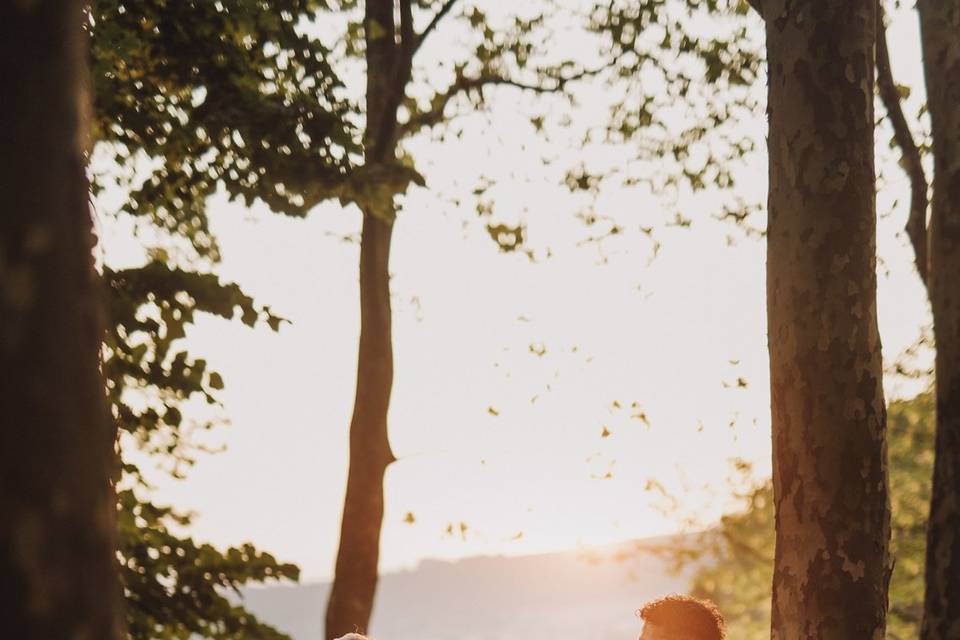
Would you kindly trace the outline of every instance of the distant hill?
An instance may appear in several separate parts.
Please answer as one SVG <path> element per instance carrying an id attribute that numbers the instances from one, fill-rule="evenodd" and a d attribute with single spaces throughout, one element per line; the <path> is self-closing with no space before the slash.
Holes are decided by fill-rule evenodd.
<path id="1" fill-rule="evenodd" d="M 664 561 L 637 549 L 637 543 L 607 547 L 597 552 L 576 551 L 517 557 L 477 557 L 452 562 L 431 560 L 422 562 L 415 570 L 382 576 L 370 632 L 379 640 L 636 640 L 640 625 L 633 612 L 647 600 L 666 594 L 686 590 L 690 575 L 671 576 Z M 321 640 L 328 584 L 307 584 L 250 589 L 245 592 L 245 603 L 253 613 L 299 640 Z"/>

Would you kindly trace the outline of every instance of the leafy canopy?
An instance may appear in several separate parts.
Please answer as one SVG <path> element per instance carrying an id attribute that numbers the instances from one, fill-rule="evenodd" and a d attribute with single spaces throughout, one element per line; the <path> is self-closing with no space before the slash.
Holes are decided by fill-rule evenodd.
<path id="1" fill-rule="evenodd" d="M 320 6 L 312 0 L 131 1 L 99 0 L 89 8 L 92 77 L 96 96 L 94 119 L 95 157 L 108 157 L 106 168 L 93 176 L 94 194 L 121 192 L 121 206 L 106 215 L 133 216 L 157 238 L 143 265 L 114 269 L 108 256 L 103 270 L 108 292 L 109 330 L 105 339 L 103 368 L 114 415 L 122 432 L 118 514 L 120 554 L 130 636 L 136 640 L 205 638 L 278 640 L 285 636 L 245 611 L 235 598 L 241 585 L 272 579 L 298 579 L 298 569 L 248 545 L 222 550 L 196 542 L 182 532 L 189 527 L 190 516 L 151 502 L 149 486 L 132 453 L 136 448 L 178 478 L 202 449 L 194 435 L 221 422 L 217 409 L 224 378 L 186 348 L 183 339 L 198 313 L 278 329 L 282 319 L 256 303 L 239 288 L 193 266 L 212 266 L 220 257 L 207 220 L 207 199 L 219 191 L 250 204 L 258 199 L 282 214 L 301 215 L 343 182 L 358 148 L 339 80 L 330 67 L 327 48 L 299 28 Z M 172 258 L 184 243 L 191 251 L 178 261 Z"/>

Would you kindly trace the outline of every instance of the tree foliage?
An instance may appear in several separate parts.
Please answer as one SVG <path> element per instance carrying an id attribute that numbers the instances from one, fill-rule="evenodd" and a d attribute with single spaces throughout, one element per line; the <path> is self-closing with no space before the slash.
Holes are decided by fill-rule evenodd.
<path id="1" fill-rule="evenodd" d="M 179 476 L 195 457 L 194 429 L 211 428 L 213 421 L 191 420 L 196 403 L 214 405 L 225 380 L 179 343 L 197 312 L 277 327 L 280 318 L 208 273 L 193 272 L 198 263 L 209 269 L 220 256 L 207 219 L 206 200 L 218 191 L 249 204 L 259 200 L 278 213 L 301 216 L 323 199 L 334 198 L 391 221 L 410 184 L 425 185 L 406 141 L 416 135 L 443 130 L 460 115 L 486 109 L 493 92 L 523 92 L 575 102 L 577 84 L 596 81 L 616 90 L 608 117 L 590 136 L 595 143 L 635 143 L 639 171 L 580 166 L 570 169 L 570 189 L 596 191 L 598 180 L 618 176 L 627 184 L 645 181 L 674 189 L 726 188 L 732 184 L 731 160 L 749 151 L 751 142 L 732 135 L 728 126 L 750 108 L 749 88 L 757 78 L 758 56 L 737 19 L 746 11 L 743 3 L 720 1 L 536 3 L 495 19 L 493 5 L 465 0 L 418 0 L 405 4 L 417 40 L 408 40 L 409 74 L 392 96 L 398 118 L 390 123 L 388 154 L 378 162 L 368 162 L 379 129 L 368 127 L 365 141 L 358 133 L 367 116 L 333 72 L 365 54 L 368 40 L 355 1 L 289 0 L 149 1 L 99 0 L 90 9 L 98 150 L 111 158 L 111 170 L 95 177 L 95 189 L 123 188 L 125 196 L 121 211 L 162 232 L 159 245 L 189 246 L 186 256 L 156 246 L 144 266 L 119 270 L 107 268 L 114 330 L 107 341 L 106 362 L 115 414 L 132 442 L 163 460 L 169 471 Z M 296 576 L 294 569 L 248 549 L 236 551 L 254 559 L 247 572 L 213 550 L 176 535 L 189 521 L 183 514 L 150 503 L 142 473 L 127 460 L 123 468 L 129 490 L 120 496 L 134 517 L 124 517 L 124 553 L 132 629 L 138 638 L 162 633 L 233 637 L 230 633 L 269 633 L 258 623 L 217 596 L 247 580 Z M 483 216 L 489 235 L 507 252 L 523 245 L 525 229 Z M 442 27 L 458 34 L 459 45 L 436 66 L 433 57 L 414 57 Z M 597 47 L 584 57 L 547 45 L 571 24 Z M 348 22 L 341 45 L 327 48 L 315 36 L 330 9 Z M 720 37 L 702 28 L 703 22 L 721 14 Z M 541 133 L 545 117 L 533 112 L 530 120 Z M 196 563 L 223 571 L 186 570 Z"/>
<path id="2" fill-rule="evenodd" d="M 259 200 L 278 212 L 299 216 L 341 186 L 358 147 L 349 118 L 351 109 L 327 60 L 328 50 L 301 27 L 321 4 L 312 0 L 188 2 L 98 0 L 88 12 L 95 94 L 94 133 L 98 155 L 110 158 L 108 169 L 94 174 L 94 193 L 112 189 L 124 194 L 119 209 L 106 214 L 134 216 L 158 238 L 143 265 L 119 269 L 103 266 L 110 315 L 102 362 L 113 412 L 123 434 L 121 444 L 149 454 L 151 461 L 179 479 L 202 447 L 194 436 L 220 422 L 216 409 L 224 378 L 187 349 L 183 339 L 199 313 L 278 330 L 282 319 L 254 301 L 237 286 L 206 272 L 220 257 L 208 225 L 207 202 L 218 190 L 249 205 Z M 242 638 L 277 639 L 285 637 L 236 604 L 240 585 L 272 579 L 298 579 L 298 569 L 248 545 L 223 550 L 195 542 L 186 532 L 190 516 L 152 501 L 146 475 L 123 448 L 119 485 L 120 555 L 130 634 L 133 639 Z"/>
<path id="3" fill-rule="evenodd" d="M 194 358 L 180 342 L 199 312 L 230 320 L 236 317 L 249 326 L 262 322 L 277 328 L 281 319 L 257 305 L 235 285 L 224 285 L 215 275 L 187 272 L 153 260 L 142 267 L 115 271 L 106 267 L 104 275 L 109 292 L 109 330 L 105 344 L 103 368 L 114 415 L 124 435 L 120 442 L 131 442 L 174 475 L 182 478 L 184 468 L 194 463 L 197 451 L 193 431 L 213 428 L 216 419 L 189 420 L 190 403 L 215 404 L 225 381 L 202 358 Z M 125 458 L 118 509 L 121 576 L 126 593 L 128 626 L 132 639 L 187 639 L 196 634 L 206 638 L 253 638 L 276 639 L 285 637 L 238 606 L 230 597 L 239 595 L 239 585 L 271 579 L 298 579 L 297 567 L 282 563 L 250 546 L 220 550 L 179 533 L 191 523 L 188 515 L 150 501 L 149 486 L 140 467 Z"/>
<path id="4" fill-rule="evenodd" d="M 125 213 L 144 217 L 170 233 L 187 237 L 201 255 L 215 255 L 215 240 L 210 236 L 206 216 L 206 199 L 220 188 L 249 205 L 259 199 L 276 212 L 301 215 L 341 185 L 358 145 L 348 120 L 350 105 L 341 97 L 341 84 L 328 63 L 328 50 L 299 27 L 322 4 L 314 0 L 224 0 L 217 2 L 151 0 L 133 3 L 122 0 L 98 0 L 93 6 L 91 18 L 94 83 L 96 99 L 95 135 L 98 142 L 108 144 L 115 164 L 135 175 Z"/>
<path id="5" fill-rule="evenodd" d="M 656 173 L 659 189 L 687 187 L 697 191 L 710 187 L 726 189 L 734 185 L 734 162 L 753 150 L 754 141 L 736 129 L 746 117 L 752 116 L 758 106 L 753 88 L 758 82 L 762 59 L 762 45 L 751 35 L 754 26 L 744 19 L 749 5 L 738 0 L 686 0 L 682 2 L 635 2 L 616 0 L 595 4 L 590 15 L 589 29 L 601 36 L 604 47 L 606 83 L 617 92 L 605 130 L 607 142 L 639 145 L 638 160 L 667 161 L 667 170 Z"/>
<path id="6" fill-rule="evenodd" d="M 718 526 L 677 546 L 658 550 L 672 559 L 676 568 L 697 566 L 691 587 L 694 595 L 714 600 L 725 615 L 731 637 L 753 640 L 770 638 L 770 586 L 773 574 L 774 535 L 773 488 L 769 479 L 738 493 L 740 507 L 723 516 Z M 888 413 L 892 530 L 891 548 L 895 563 L 890 585 L 887 637 L 893 640 L 905 640 L 918 637 L 923 604 L 926 521 L 929 502 L 935 422 L 933 395 L 925 393 L 910 400 L 891 402 Z M 740 465 L 739 470 L 745 479 L 750 477 L 750 466 Z"/>

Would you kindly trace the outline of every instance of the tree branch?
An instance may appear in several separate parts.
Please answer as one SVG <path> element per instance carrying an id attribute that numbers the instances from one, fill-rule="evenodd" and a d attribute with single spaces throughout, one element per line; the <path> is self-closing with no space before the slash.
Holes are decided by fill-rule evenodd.
<path id="1" fill-rule="evenodd" d="M 367 160 L 373 164 L 385 161 L 393 152 L 397 135 L 397 111 L 403 99 L 406 87 L 411 75 L 413 57 L 416 45 L 416 38 L 413 22 L 411 0 L 399 0 L 399 29 L 400 39 L 399 43 L 394 42 L 392 55 L 389 61 L 390 69 L 383 101 L 382 117 L 373 140 L 373 146 Z"/>
<path id="2" fill-rule="evenodd" d="M 411 60 L 417 45 L 417 37 L 414 29 L 411 2 L 413 0 L 400 0 L 399 4 L 400 24 L 400 34 L 401 38 L 400 43 L 401 58 L 405 58 L 407 61 Z"/>
<path id="3" fill-rule="evenodd" d="M 430 108 L 424 111 L 413 111 L 409 121 L 401 126 L 402 135 L 410 135 L 425 127 L 429 128 L 443 122 L 446 105 L 460 95 L 490 86 L 506 86 L 541 94 L 557 93 L 564 90 L 567 84 L 599 73 L 608 67 L 603 66 L 595 69 L 589 69 L 567 76 L 546 76 L 551 84 L 533 84 L 520 81 L 495 73 L 483 73 L 475 77 L 458 76 L 456 80 L 442 92 L 438 92 L 432 100 Z"/>
<path id="4" fill-rule="evenodd" d="M 881 3 L 878 1 L 877 30 L 877 81 L 878 91 L 892 125 L 896 144 L 900 149 L 902 157 L 902 165 L 909 179 L 911 187 L 911 205 L 906 230 L 914 250 L 916 266 L 921 279 L 926 286 L 927 280 L 927 259 L 928 249 L 927 230 L 928 186 L 921 160 L 921 156 L 903 112 L 900 95 L 892 75 Z"/>
<path id="5" fill-rule="evenodd" d="M 440 22 L 452 9 L 458 0 L 446 0 L 446 1 L 437 12 L 423 31 L 418 37 L 413 47 L 413 52 L 415 53 L 433 30 L 437 27 Z"/>

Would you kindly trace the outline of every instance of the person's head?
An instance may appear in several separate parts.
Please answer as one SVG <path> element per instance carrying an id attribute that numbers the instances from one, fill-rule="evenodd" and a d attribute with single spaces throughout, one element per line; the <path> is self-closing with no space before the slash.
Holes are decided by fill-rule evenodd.
<path id="1" fill-rule="evenodd" d="M 725 626 L 723 618 L 713 603 L 683 595 L 672 595 L 647 603 L 638 613 L 644 622 L 644 628 L 639 640 L 725 640 Z"/>

